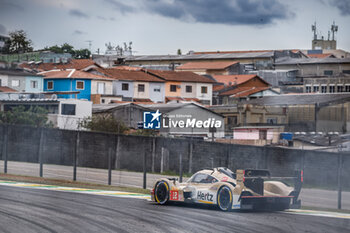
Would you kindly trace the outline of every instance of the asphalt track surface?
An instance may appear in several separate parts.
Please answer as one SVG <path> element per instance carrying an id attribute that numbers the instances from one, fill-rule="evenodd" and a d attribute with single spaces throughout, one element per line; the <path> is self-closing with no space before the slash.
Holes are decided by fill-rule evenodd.
<path id="1" fill-rule="evenodd" d="M 337 191 L 333 191 L 317 189 L 312 189 L 302 188 L 300 196 L 303 206 L 312 207 L 335 209 L 337 208 Z M 112 185 L 118 186 L 135 187 L 143 188 L 143 173 L 122 171 L 112 170 Z M 77 169 L 77 180 L 83 182 L 91 182 L 101 184 L 107 184 L 108 176 L 108 171 L 104 169 L 85 168 L 79 167 Z M 39 165 L 34 163 L 8 161 L 8 174 L 39 176 Z M 43 174 L 45 178 L 52 178 L 72 180 L 73 174 L 73 168 L 69 166 L 52 165 L 44 164 L 43 169 Z M 342 191 L 342 209 L 350 210 L 350 192 Z M 156 180 L 164 176 L 165 175 L 153 174 L 147 173 L 147 188 L 150 189 Z M 3 172 L 3 161 L 0 160 L 0 172 Z M 185 177 L 184 181 L 188 179 Z M 165 176 L 169 177 L 173 176 Z"/>
<path id="2" fill-rule="evenodd" d="M 314 216 L 297 215 L 281 212 L 224 212 L 208 207 L 194 207 L 187 205 L 174 205 L 162 206 L 140 199 L 133 199 L 112 197 L 56 191 L 0 186 L 0 232 L 7 232 L 244 232 L 344 232 L 350 232 L 350 219 L 345 219 Z"/>

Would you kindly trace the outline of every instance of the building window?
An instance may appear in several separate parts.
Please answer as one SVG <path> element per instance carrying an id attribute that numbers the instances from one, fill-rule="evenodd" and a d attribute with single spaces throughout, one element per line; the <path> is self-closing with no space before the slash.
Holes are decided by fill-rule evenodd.
<path id="1" fill-rule="evenodd" d="M 262 140 L 266 140 L 267 138 L 267 130 L 259 130 L 259 139 Z"/>
<path id="2" fill-rule="evenodd" d="M 122 83 L 122 90 L 124 91 L 128 91 L 129 89 L 129 84 L 127 83 Z"/>
<path id="3" fill-rule="evenodd" d="M 76 89 L 83 90 L 84 90 L 84 81 L 76 81 Z"/>
<path id="4" fill-rule="evenodd" d="M 329 93 L 334 93 L 335 91 L 335 85 L 330 85 L 329 88 Z"/>
<path id="5" fill-rule="evenodd" d="M 345 92 L 350 92 L 350 85 L 345 85 Z"/>
<path id="6" fill-rule="evenodd" d="M 313 92 L 318 93 L 319 91 L 319 86 L 313 86 Z"/>
<path id="7" fill-rule="evenodd" d="M 75 115 L 76 109 L 76 105 L 74 104 L 62 104 L 61 107 L 62 107 L 61 111 L 61 115 Z"/>
<path id="8" fill-rule="evenodd" d="M 18 80 L 12 80 L 11 85 L 14 87 L 19 87 L 20 85 L 20 81 Z"/>
<path id="9" fill-rule="evenodd" d="M 346 74 L 350 74 L 350 70 L 343 70 L 342 73 Z"/>
<path id="10" fill-rule="evenodd" d="M 207 87 L 206 86 L 202 86 L 201 89 L 201 93 L 205 94 L 206 92 L 207 94 Z"/>
<path id="11" fill-rule="evenodd" d="M 0 78 L 0 86 L 2 86 L 2 80 Z"/>
<path id="12" fill-rule="evenodd" d="M 324 73 L 324 75 L 329 75 L 327 76 L 333 75 L 333 71 L 331 70 L 325 70 Z"/>
<path id="13" fill-rule="evenodd" d="M 36 81 L 30 81 L 30 84 L 31 88 L 37 88 L 38 86 L 38 82 Z"/>
<path id="14" fill-rule="evenodd" d="M 138 84 L 138 92 L 144 92 L 145 90 L 145 85 L 143 84 Z"/>
<path id="15" fill-rule="evenodd" d="M 327 86 L 326 85 L 322 85 L 321 88 L 321 93 L 327 93 Z"/>
<path id="16" fill-rule="evenodd" d="M 305 92 L 307 93 L 311 93 L 311 86 L 309 85 L 307 86 L 306 87 Z"/>
<path id="17" fill-rule="evenodd" d="M 186 86 L 186 93 L 192 93 L 192 86 Z"/>
<path id="18" fill-rule="evenodd" d="M 337 92 L 343 92 L 344 90 L 344 89 L 343 85 L 337 85 Z"/>
<path id="19" fill-rule="evenodd" d="M 161 90 L 160 86 L 156 86 L 155 88 L 154 86 L 154 92 L 161 92 Z"/>
<path id="20" fill-rule="evenodd" d="M 98 82 L 97 90 L 97 94 L 105 94 L 105 83 L 101 82 Z"/>
<path id="21" fill-rule="evenodd" d="M 170 92 L 176 92 L 177 90 L 177 86 L 175 85 L 170 85 Z"/>
<path id="22" fill-rule="evenodd" d="M 52 90 L 54 85 L 53 82 L 54 81 L 48 81 L 47 84 L 47 88 L 48 90 Z"/>
<path id="23" fill-rule="evenodd" d="M 267 124 L 277 124 L 277 118 L 267 118 Z"/>

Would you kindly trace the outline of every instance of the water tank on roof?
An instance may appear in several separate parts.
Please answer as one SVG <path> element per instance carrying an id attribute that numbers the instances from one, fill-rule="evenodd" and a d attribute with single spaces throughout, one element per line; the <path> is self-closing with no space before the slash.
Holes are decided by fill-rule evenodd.
<path id="1" fill-rule="evenodd" d="M 280 138 L 285 140 L 289 141 L 293 140 L 293 133 L 287 132 L 282 133 L 280 134 Z"/>

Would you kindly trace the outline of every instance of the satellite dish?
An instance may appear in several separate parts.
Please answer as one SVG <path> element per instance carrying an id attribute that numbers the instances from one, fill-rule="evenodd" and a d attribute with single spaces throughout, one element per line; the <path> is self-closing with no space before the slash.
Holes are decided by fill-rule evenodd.
<path id="1" fill-rule="evenodd" d="M 53 100 L 57 100 L 57 94 L 52 94 L 51 99 Z"/>

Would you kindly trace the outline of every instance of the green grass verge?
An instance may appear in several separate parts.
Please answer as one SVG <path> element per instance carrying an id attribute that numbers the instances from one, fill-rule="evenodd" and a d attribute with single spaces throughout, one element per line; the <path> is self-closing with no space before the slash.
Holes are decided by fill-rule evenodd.
<path id="1" fill-rule="evenodd" d="M 318 207 L 308 206 L 303 206 L 302 205 L 301 210 L 310 210 L 323 211 L 334 212 L 341 213 L 345 213 L 350 214 L 350 210 L 346 210 L 342 209 L 341 210 L 337 209 L 327 208 Z"/>
<path id="2" fill-rule="evenodd" d="M 105 185 L 93 183 L 75 181 L 56 179 L 27 176 L 17 175 L 5 174 L 1 173 L 0 175 L 0 179 L 3 180 L 22 182 L 33 183 L 44 184 L 61 186 L 74 187 L 92 189 L 122 191 L 140 193 L 144 194 L 148 194 L 151 192 L 147 189 L 144 189 L 132 187 L 116 186 Z"/>

